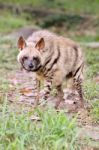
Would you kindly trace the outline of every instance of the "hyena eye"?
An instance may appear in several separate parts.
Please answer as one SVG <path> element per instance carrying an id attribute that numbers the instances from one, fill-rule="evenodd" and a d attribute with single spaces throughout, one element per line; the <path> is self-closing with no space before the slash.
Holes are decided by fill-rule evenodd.
<path id="1" fill-rule="evenodd" d="M 28 58 L 29 57 L 25 56 L 24 55 L 23 60 L 27 60 Z"/>
<path id="2" fill-rule="evenodd" d="M 34 60 L 38 61 L 40 59 L 37 57 L 33 57 L 33 61 Z"/>

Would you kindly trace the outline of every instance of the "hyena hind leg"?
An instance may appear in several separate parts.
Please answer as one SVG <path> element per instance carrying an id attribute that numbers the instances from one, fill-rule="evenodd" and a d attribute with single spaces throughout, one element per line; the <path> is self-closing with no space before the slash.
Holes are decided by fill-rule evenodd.
<path id="1" fill-rule="evenodd" d="M 60 85 L 56 87 L 57 91 L 57 100 L 55 106 L 56 110 L 57 109 L 60 103 L 60 102 L 64 100 L 63 97 L 64 93 L 63 92 L 62 86 Z"/>
<path id="2" fill-rule="evenodd" d="M 75 84 L 73 84 L 76 91 L 77 89 L 77 93 L 78 92 L 81 104 L 81 107 L 84 107 L 84 100 L 83 96 L 82 83 L 82 79 L 79 78 L 75 79 L 77 78 L 73 78 L 73 82 Z"/>

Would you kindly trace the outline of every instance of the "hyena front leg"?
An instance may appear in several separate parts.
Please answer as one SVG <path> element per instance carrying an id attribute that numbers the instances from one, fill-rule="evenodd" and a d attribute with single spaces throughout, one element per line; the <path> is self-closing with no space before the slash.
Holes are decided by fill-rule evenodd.
<path id="1" fill-rule="evenodd" d="M 42 91 L 44 91 L 43 95 L 43 99 L 46 100 L 50 97 L 50 93 L 52 89 L 52 79 L 51 78 L 47 78 L 44 83 L 44 90 Z"/>
<path id="2" fill-rule="evenodd" d="M 60 102 L 64 100 L 63 98 L 64 92 L 63 94 L 62 86 L 60 85 L 58 86 L 56 86 L 57 92 L 57 100 L 55 106 L 56 110 L 57 109 L 60 103 Z"/>
<path id="3" fill-rule="evenodd" d="M 75 79 L 77 78 L 73 78 L 74 83 L 74 87 L 77 91 L 78 92 L 81 103 L 81 107 L 84 107 L 84 101 L 82 87 L 82 79 L 79 78 Z"/>
<path id="4" fill-rule="evenodd" d="M 34 93 L 35 97 L 34 107 L 37 107 L 38 103 L 39 105 L 39 100 L 40 88 L 40 82 L 36 77 L 34 85 L 34 91 L 35 95 Z"/>

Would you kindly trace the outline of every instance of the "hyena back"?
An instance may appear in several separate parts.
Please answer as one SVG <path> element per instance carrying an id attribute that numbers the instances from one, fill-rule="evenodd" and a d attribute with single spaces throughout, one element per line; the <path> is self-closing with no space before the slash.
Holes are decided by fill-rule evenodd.
<path id="1" fill-rule="evenodd" d="M 44 87 L 45 91 L 44 95 L 44 99 L 48 98 L 53 85 L 56 87 L 57 91 L 57 102 L 55 107 L 57 108 L 62 100 L 63 100 L 63 94 L 62 85 L 64 81 L 72 78 L 73 79 L 73 83 L 72 87 L 78 91 L 79 96 L 81 103 L 82 107 L 83 105 L 83 98 L 82 85 L 83 77 L 84 59 L 83 54 L 81 49 L 78 44 L 71 40 L 67 38 L 62 37 L 52 33 L 45 30 L 41 30 L 35 32 L 25 41 L 23 37 L 20 37 L 18 41 L 18 46 L 20 50 L 20 52 L 18 56 L 18 60 L 21 64 L 22 66 L 25 70 L 35 72 L 37 77 L 37 83 L 35 89 L 37 93 L 36 99 L 35 101 L 35 105 L 37 105 L 39 101 L 39 96 L 40 82 L 43 78 L 44 79 L 45 85 Z"/>

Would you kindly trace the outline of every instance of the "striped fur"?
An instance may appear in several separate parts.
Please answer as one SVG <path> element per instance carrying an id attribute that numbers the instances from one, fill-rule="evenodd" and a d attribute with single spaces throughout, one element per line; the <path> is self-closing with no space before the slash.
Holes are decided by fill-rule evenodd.
<path id="1" fill-rule="evenodd" d="M 78 44 L 71 40 L 67 38 L 61 37 L 63 36 L 58 36 L 46 30 L 41 30 L 36 32 L 35 32 L 25 41 L 24 45 L 27 45 L 22 48 L 21 48 L 20 52 L 18 56 L 18 60 L 22 65 L 25 69 L 26 68 L 28 67 L 23 65 L 22 59 L 27 56 L 28 58 L 29 59 L 34 57 L 38 57 L 40 61 L 40 65 L 39 69 L 35 72 L 39 81 L 41 80 L 45 80 L 46 81 L 45 88 L 45 95 L 44 99 L 47 99 L 49 95 L 53 85 L 55 86 L 58 92 L 57 99 L 58 97 L 58 101 L 56 105 L 57 108 L 59 104 L 63 98 L 62 85 L 64 81 L 69 79 L 72 78 L 73 80 L 73 88 L 77 90 L 79 94 L 80 99 L 83 106 L 83 102 L 82 85 L 83 77 L 84 59 L 83 54 L 81 49 Z M 39 42 L 39 46 L 42 48 L 37 49 L 35 46 L 41 38 L 45 40 L 44 41 L 43 45 L 40 45 L 43 43 Z M 20 47 L 20 41 L 18 41 L 18 47 Z"/>

